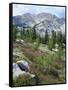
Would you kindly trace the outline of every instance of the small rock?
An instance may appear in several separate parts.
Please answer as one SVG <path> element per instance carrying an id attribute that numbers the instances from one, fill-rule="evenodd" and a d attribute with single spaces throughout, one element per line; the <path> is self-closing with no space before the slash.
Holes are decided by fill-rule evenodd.
<path id="1" fill-rule="evenodd" d="M 20 40 L 20 41 L 23 45 L 24 41 L 24 40 Z"/>
<path id="2" fill-rule="evenodd" d="M 51 49 L 55 52 L 58 52 L 58 49 Z"/>
<path id="3" fill-rule="evenodd" d="M 21 41 L 18 39 L 16 39 L 17 44 L 19 42 Z"/>

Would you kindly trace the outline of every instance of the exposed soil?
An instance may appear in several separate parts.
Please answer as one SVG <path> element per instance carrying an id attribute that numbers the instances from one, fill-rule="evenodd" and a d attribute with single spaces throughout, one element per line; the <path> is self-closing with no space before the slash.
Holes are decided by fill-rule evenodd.
<path id="1" fill-rule="evenodd" d="M 21 43 L 15 43 L 13 44 L 13 47 L 18 47 L 21 48 L 22 51 L 23 51 L 24 54 L 29 57 L 29 59 L 31 59 L 31 57 L 36 57 L 36 56 L 44 56 L 45 55 L 46 56 L 48 53 L 47 52 L 44 52 L 39 50 L 33 50 L 32 47 L 28 43 L 21 44 Z M 30 57 L 30 56 L 32 56 Z"/>

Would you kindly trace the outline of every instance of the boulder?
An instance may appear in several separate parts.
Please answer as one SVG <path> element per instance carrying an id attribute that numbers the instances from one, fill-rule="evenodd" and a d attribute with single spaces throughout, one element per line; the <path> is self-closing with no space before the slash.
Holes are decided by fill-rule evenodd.
<path id="1" fill-rule="evenodd" d="M 13 63 L 13 80 L 16 76 L 17 77 L 22 74 L 26 74 L 26 72 L 21 70 L 17 64 L 15 63 Z"/>
<path id="2" fill-rule="evenodd" d="M 20 69 L 23 71 L 29 72 L 29 66 L 27 61 L 23 60 L 19 61 L 16 62 Z"/>
<path id="3" fill-rule="evenodd" d="M 25 76 L 23 77 L 27 76 L 31 77 L 31 85 L 36 85 L 37 81 L 37 77 L 33 74 L 29 73 L 31 72 L 26 72 L 29 71 L 29 67 L 27 62 L 25 61 L 17 61 L 17 63 L 13 63 L 13 80 L 15 80 L 21 75 Z"/>

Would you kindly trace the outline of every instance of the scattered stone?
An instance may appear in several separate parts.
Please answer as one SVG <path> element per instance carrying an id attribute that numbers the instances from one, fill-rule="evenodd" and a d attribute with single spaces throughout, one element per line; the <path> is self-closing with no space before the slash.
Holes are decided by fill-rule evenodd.
<path id="1" fill-rule="evenodd" d="M 21 41 L 18 39 L 16 39 L 16 42 L 19 43 Z"/>
<path id="2" fill-rule="evenodd" d="M 20 41 L 23 45 L 24 41 L 24 40 L 20 40 Z"/>
<path id="3" fill-rule="evenodd" d="M 51 49 L 55 52 L 58 52 L 58 49 Z"/>
<path id="4" fill-rule="evenodd" d="M 30 75 L 33 79 L 35 76 L 34 74 L 30 74 Z"/>
<path id="5" fill-rule="evenodd" d="M 20 53 L 16 52 L 18 53 L 14 52 L 13 51 L 13 55 L 17 57 L 21 56 L 20 55 Z"/>
<path id="6" fill-rule="evenodd" d="M 55 44 L 55 46 L 57 49 L 59 45 L 57 44 Z"/>

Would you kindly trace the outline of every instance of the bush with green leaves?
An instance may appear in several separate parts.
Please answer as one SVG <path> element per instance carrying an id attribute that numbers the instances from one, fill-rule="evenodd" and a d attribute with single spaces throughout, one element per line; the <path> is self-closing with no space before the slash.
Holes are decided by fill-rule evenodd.
<path id="1" fill-rule="evenodd" d="M 55 56 L 57 55 L 53 54 L 50 54 L 46 56 L 39 56 L 34 58 L 33 61 L 38 64 L 40 65 L 38 66 L 45 66 L 52 65 L 52 62 L 56 61 L 56 57 Z"/>
<path id="2" fill-rule="evenodd" d="M 59 78 L 59 75 L 58 70 L 53 67 L 50 67 L 48 72 L 49 74 L 54 76 L 55 77 Z"/>

